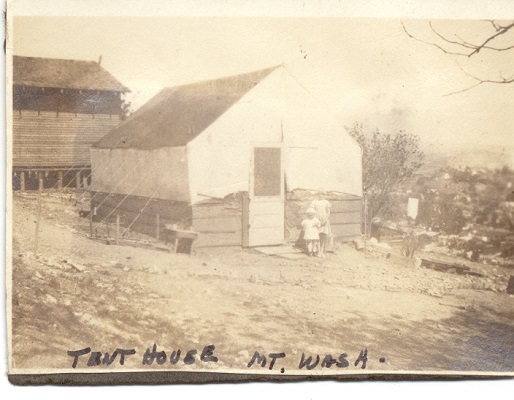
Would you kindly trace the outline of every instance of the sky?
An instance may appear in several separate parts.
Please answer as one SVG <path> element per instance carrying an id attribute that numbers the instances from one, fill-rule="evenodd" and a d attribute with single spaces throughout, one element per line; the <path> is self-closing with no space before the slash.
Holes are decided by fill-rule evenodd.
<path id="1" fill-rule="evenodd" d="M 409 38 L 403 29 L 400 19 L 358 18 L 315 18 L 113 17 L 16 17 L 14 21 L 13 54 L 17 55 L 88 60 L 102 59 L 101 64 L 132 91 L 129 97 L 135 110 L 161 88 L 251 71 L 282 63 L 306 89 L 334 114 L 343 127 L 359 122 L 369 131 L 378 129 L 384 132 L 403 130 L 418 135 L 425 150 L 446 152 L 485 150 L 501 151 L 514 162 L 514 85 L 483 85 L 463 93 L 447 95 L 473 85 L 475 81 L 467 73 L 487 79 L 514 75 L 514 51 L 490 54 L 484 52 L 471 58 L 451 56 L 434 47 Z M 470 20 L 433 20 L 433 27 L 454 39 L 456 34 L 469 41 L 475 41 L 492 32 L 492 25 L 484 21 Z M 437 41 L 426 20 L 404 19 L 403 23 L 413 35 L 427 41 Z M 514 43 L 514 32 L 510 32 L 499 44 Z"/>

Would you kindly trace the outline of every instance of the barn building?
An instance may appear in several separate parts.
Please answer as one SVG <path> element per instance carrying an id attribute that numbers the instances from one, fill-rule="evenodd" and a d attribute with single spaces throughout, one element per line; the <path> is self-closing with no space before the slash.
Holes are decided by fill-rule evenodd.
<path id="1" fill-rule="evenodd" d="M 89 184 L 91 180 L 90 146 L 120 124 L 122 112 L 122 95 L 129 90 L 101 66 L 100 62 L 13 56 L 13 159 L 13 190 L 36 189 L 40 184 L 47 188 L 78 187 Z"/>
<path id="2" fill-rule="evenodd" d="M 362 208 L 362 185 L 361 148 L 319 101 L 310 94 L 283 65 L 249 73 L 164 89 L 122 124 L 93 145 L 91 153 L 93 169 L 92 206 L 97 221 L 104 221 L 117 215 L 124 225 L 151 234 L 155 232 L 156 221 L 176 224 L 199 232 L 198 246 L 256 246 L 280 244 L 297 238 L 298 226 L 313 195 L 319 188 L 323 188 L 332 204 L 331 222 L 335 236 L 342 240 L 361 234 Z"/>

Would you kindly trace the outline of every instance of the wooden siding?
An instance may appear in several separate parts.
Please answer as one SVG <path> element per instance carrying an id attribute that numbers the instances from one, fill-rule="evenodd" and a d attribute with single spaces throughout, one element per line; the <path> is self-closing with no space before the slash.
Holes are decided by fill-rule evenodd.
<path id="1" fill-rule="evenodd" d="M 119 213 L 121 225 L 126 228 L 137 218 L 136 222 L 131 226 L 131 230 L 144 233 L 156 237 L 156 215 L 159 213 L 160 235 L 162 235 L 165 224 L 176 224 L 182 228 L 187 229 L 191 228 L 200 234 L 194 247 L 246 246 L 245 231 L 243 209 L 245 200 L 245 193 L 241 193 L 230 196 L 223 200 L 210 200 L 193 205 L 183 202 L 174 202 L 166 200 L 152 199 L 149 203 L 147 197 L 131 196 L 92 192 L 92 208 L 96 207 L 96 214 L 93 219 L 97 223 L 107 221 L 112 224 Z M 362 198 L 353 198 L 341 200 L 330 200 L 332 206 L 331 223 L 333 233 L 337 241 L 345 241 L 361 234 Z M 309 206 L 312 200 L 294 200 L 288 199 L 286 203 L 286 223 L 287 241 L 294 242 L 298 240 L 301 230 L 301 222 L 305 217 L 305 211 Z M 160 236 L 163 241 L 165 236 Z"/>
<path id="2" fill-rule="evenodd" d="M 345 241 L 351 238 L 362 234 L 362 199 L 349 199 L 347 200 L 331 201 L 332 206 L 330 220 L 333 234 L 337 240 Z"/>
<path id="3" fill-rule="evenodd" d="M 96 208 L 96 215 L 92 218 L 95 223 L 106 222 L 113 223 L 116 217 L 116 213 L 120 215 L 120 224 L 125 228 L 133 223 L 130 229 L 139 232 L 155 237 L 156 235 L 157 219 L 156 215 L 159 214 L 160 238 L 164 230 L 166 224 L 175 224 L 186 229 L 191 226 L 191 207 L 188 203 L 182 202 L 176 202 L 158 199 L 153 199 L 148 202 L 149 198 L 136 196 L 127 196 L 119 194 L 110 194 L 98 192 L 92 192 L 91 210 Z"/>
<path id="4" fill-rule="evenodd" d="M 195 246 L 199 247 L 243 246 L 243 231 L 242 227 L 243 213 L 243 195 L 230 196 L 224 200 L 214 200 L 200 203 L 192 206 L 192 220 L 193 230 L 200 233 Z"/>
<path id="5" fill-rule="evenodd" d="M 21 110 L 13 112 L 13 167 L 44 167 L 57 166 L 61 167 L 82 166 L 90 166 L 90 146 L 120 124 L 120 115 L 94 114 L 79 114 Z"/>
<path id="6" fill-rule="evenodd" d="M 200 234 L 195 243 L 195 247 L 242 246 L 242 196 L 232 197 L 224 201 L 213 200 L 191 206 L 184 202 L 174 202 L 166 200 L 153 199 L 145 206 L 148 201 L 148 197 L 131 196 L 125 197 L 124 195 L 93 192 L 91 205 L 92 209 L 96 208 L 96 213 L 93 218 L 96 225 L 101 227 L 106 222 L 114 224 L 117 213 L 120 217 L 120 223 L 122 227 L 126 228 L 136 219 L 130 229 L 154 237 L 156 236 L 156 215 L 159 214 L 160 234 L 160 240 L 165 241 L 164 228 L 166 224 L 176 224 L 180 227 L 186 229 L 191 228 Z"/>
<path id="7" fill-rule="evenodd" d="M 76 90 L 53 88 L 47 88 L 43 89 L 37 87 L 13 86 L 13 107 L 15 111 L 22 110 L 45 111 L 91 114 L 115 114 L 120 115 L 122 111 L 122 101 L 119 92 L 83 90 Z"/>

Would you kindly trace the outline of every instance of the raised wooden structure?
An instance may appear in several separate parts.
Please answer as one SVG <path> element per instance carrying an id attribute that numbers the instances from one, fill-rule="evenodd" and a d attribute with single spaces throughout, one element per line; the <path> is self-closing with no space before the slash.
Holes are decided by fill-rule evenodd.
<path id="1" fill-rule="evenodd" d="M 39 185 L 37 177 L 42 172 L 44 189 L 53 188 L 59 190 L 68 187 L 79 188 L 91 184 L 91 171 L 90 146 L 120 124 L 122 112 L 122 95 L 129 90 L 119 82 L 96 62 L 13 56 L 13 190 L 37 189 Z"/>

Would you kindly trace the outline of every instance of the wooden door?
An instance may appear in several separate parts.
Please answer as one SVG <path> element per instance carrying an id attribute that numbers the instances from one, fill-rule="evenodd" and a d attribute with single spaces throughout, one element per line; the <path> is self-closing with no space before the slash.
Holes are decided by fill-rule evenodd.
<path id="1" fill-rule="evenodd" d="M 274 145 L 267 144 L 265 145 L 255 145 L 252 149 L 252 159 L 249 196 L 249 214 L 248 223 L 249 227 L 248 240 L 249 246 L 262 246 L 283 244 L 284 240 L 284 181 L 283 152 L 280 144 Z"/>

